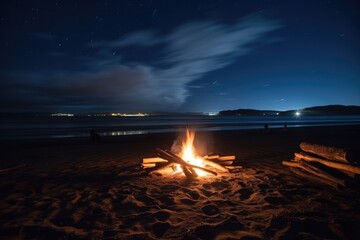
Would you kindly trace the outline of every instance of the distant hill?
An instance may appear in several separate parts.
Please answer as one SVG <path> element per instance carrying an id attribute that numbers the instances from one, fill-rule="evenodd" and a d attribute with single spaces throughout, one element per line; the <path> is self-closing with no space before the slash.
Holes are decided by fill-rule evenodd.
<path id="1" fill-rule="evenodd" d="M 325 106 L 318 106 L 307 108 L 296 110 L 281 111 L 271 110 L 261 110 L 247 109 L 227 110 L 219 112 L 219 115 L 226 116 L 240 115 L 247 116 L 273 115 L 282 115 L 280 116 L 293 115 L 299 111 L 303 115 L 360 115 L 360 106 L 354 106 L 334 105 L 329 105 Z"/>

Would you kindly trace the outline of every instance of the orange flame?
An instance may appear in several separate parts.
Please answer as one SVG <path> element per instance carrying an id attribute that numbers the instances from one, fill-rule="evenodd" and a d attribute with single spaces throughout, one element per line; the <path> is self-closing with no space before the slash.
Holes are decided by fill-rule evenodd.
<path id="1" fill-rule="evenodd" d="M 205 166 L 204 161 L 201 157 L 196 154 L 196 151 L 193 144 L 194 142 L 195 136 L 195 132 L 192 132 L 187 129 L 186 132 L 186 137 L 182 144 L 182 149 L 179 155 L 182 159 L 191 164 L 196 166 L 203 167 Z M 204 171 L 198 169 L 194 169 L 198 175 L 199 176 L 204 176 L 208 174 Z M 181 171 L 181 169 L 179 165 L 177 167 L 177 171 L 175 172 Z"/>

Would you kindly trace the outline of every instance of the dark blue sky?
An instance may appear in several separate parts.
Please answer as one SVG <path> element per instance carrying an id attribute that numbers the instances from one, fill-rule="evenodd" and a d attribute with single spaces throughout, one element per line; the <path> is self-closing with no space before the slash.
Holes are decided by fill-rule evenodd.
<path id="1" fill-rule="evenodd" d="M 207 112 L 243 108 L 270 109 L 284 110 L 331 104 L 360 105 L 360 16 L 356 1 L 227 1 L 74 1 L 12 1 L 0 4 L 0 99 L 1 111 L 38 111 L 73 112 L 124 111 L 128 112 L 147 111 L 202 111 Z"/>

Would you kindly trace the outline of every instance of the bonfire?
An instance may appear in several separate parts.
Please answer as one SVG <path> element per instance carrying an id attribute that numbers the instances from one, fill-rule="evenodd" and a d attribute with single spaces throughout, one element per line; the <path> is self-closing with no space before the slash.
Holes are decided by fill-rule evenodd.
<path id="1" fill-rule="evenodd" d="M 234 164 L 236 158 L 232 155 L 228 156 L 221 156 L 212 154 L 203 156 L 198 155 L 194 146 L 195 132 L 191 131 L 187 129 L 182 145 L 180 153 L 174 153 L 169 150 L 158 148 L 156 150 L 158 156 L 150 158 L 143 158 L 142 167 L 150 172 L 156 171 L 164 173 L 170 173 L 175 174 L 183 173 L 189 180 L 197 177 L 203 177 L 208 175 L 212 175 L 216 176 L 220 173 L 227 173 L 242 168 L 242 167 Z"/>

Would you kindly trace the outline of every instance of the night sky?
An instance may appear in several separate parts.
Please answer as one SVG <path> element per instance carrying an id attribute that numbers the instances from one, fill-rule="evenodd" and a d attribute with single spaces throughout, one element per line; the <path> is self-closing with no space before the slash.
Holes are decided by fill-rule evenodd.
<path id="1" fill-rule="evenodd" d="M 230 109 L 247 108 L 284 110 L 331 104 L 360 105 L 360 11 L 355 1 L 293 1 L 289 0 L 281 1 L 198 1 L 194 0 L 170 1 L 25 1 L 15 1 L 0 2 L 0 111 L 42 111 L 76 113 L 112 111 L 122 112 L 183 111 L 197 111 L 210 112 Z"/>

